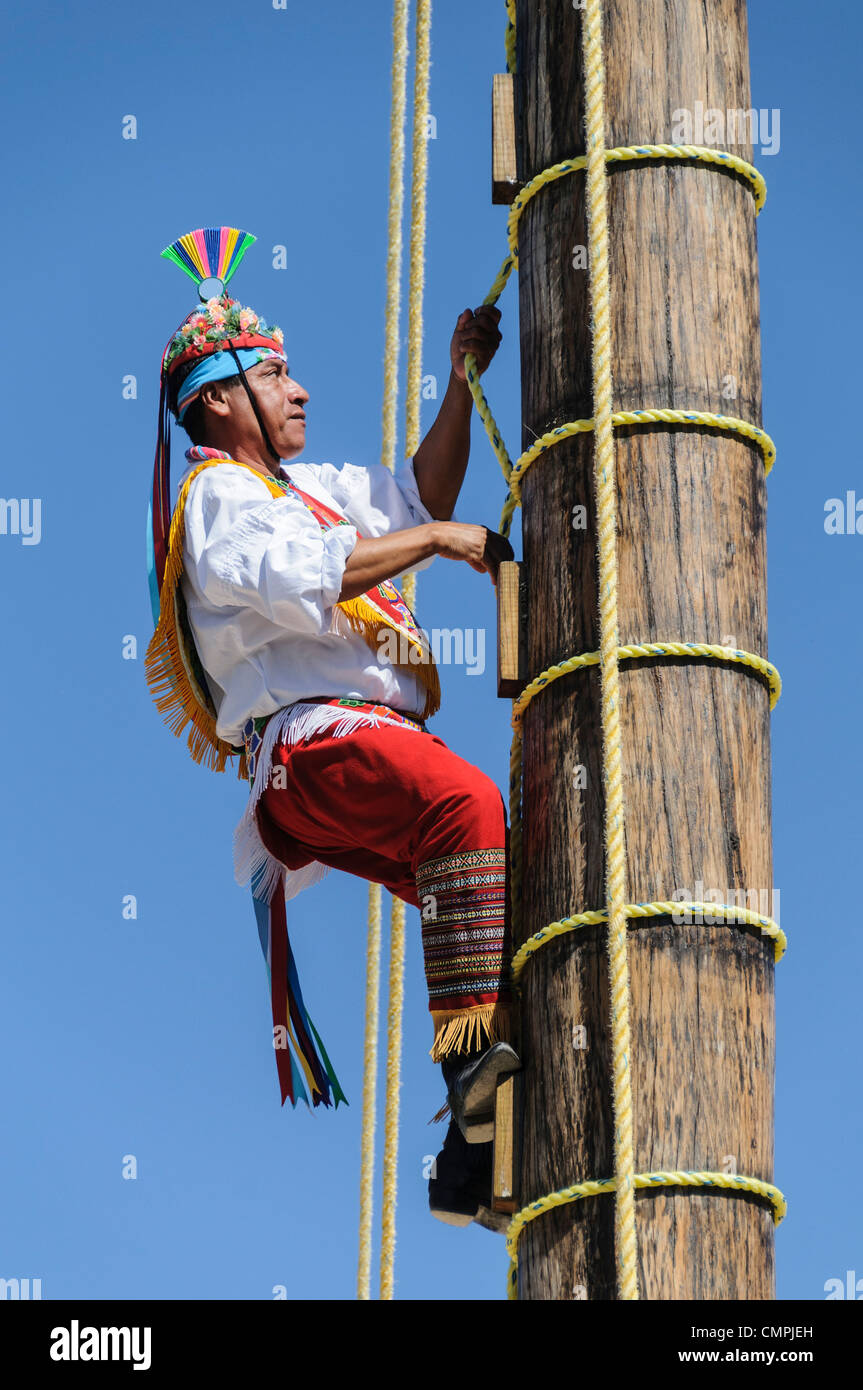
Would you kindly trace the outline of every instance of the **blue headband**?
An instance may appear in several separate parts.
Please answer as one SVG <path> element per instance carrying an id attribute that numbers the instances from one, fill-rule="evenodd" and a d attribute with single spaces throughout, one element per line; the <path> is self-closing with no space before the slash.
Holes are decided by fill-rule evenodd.
<path id="1" fill-rule="evenodd" d="M 188 408 L 198 396 L 204 384 L 238 375 L 236 361 L 229 351 L 223 350 L 206 355 L 186 377 L 178 391 L 178 408 L 177 421 L 181 424 Z M 237 356 L 244 370 L 270 358 L 276 357 L 287 362 L 286 353 L 263 347 L 237 349 Z"/>

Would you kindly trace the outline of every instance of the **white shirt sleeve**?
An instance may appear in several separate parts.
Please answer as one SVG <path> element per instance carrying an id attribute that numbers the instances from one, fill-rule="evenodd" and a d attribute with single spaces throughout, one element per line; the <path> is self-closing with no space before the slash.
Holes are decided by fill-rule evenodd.
<path id="1" fill-rule="evenodd" d="M 358 538 L 355 524 L 343 524 L 325 532 L 304 504 L 288 494 L 274 499 L 265 484 L 245 468 L 226 464 L 203 470 L 191 485 L 185 508 L 184 568 L 189 581 L 199 597 L 218 607 L 250 608 L 283 629 L 315 635 L 330 631 L 334 608 L 342 585 L 345 566 Z"/>
<path id="2" fill-rule="evenodd" d="M 421 500 L 412 459 L 407 459 L 393 472 L 383 464 L 378 463 L 367 467 L 346 462 L 340 470 L 330 463 L 311 465 L 319 481 L 366 538 L 375 538 L 436 520 Z M 409 567 L 411 572 L 426 569 L 435 560 L 433 555 Z M 454 511 L 447 520 L 459 521 Z"/>

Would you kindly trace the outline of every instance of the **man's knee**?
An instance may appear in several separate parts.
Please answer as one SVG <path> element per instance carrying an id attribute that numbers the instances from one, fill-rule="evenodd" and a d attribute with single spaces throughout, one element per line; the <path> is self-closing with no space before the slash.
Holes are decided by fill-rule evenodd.
<path id="1" fill-rule="evenodd" d="M 439 812 L 443 814 L 449 812 L 490 827 L 497 827 L 502 835 L 506 819 L 506 809 L 502 794 L 496 783 L 481 770 L 462 760 L 460 766 L 455 765 L 445 783 L 437 788 L 434 799 Z"/>

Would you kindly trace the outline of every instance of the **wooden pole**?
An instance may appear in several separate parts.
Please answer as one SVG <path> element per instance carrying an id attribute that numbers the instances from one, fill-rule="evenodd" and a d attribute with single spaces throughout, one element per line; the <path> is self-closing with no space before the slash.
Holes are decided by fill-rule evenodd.
<path id="1" fill-rule="evenodd" d="M 723 413 L 762 423 L 755 205 L 748 184 L 727 170 L 670 162 L 620 166 L 609 174 L 614 410 L 661 406 Z M 673 923 L 667 918 L 631 926 L 628 935 L 632 1001 L 632 1077 L 636 1171 L 717 1169 L 773 1180 L 774 967 L 772 942 L 755 928 Z M 656 659 L 621 664 L 621 686 L 629 902 L 698 897 L 771 893 L 769 693 L 763 678 L 737 664 Z M 757 447 L 720 431 L 662 426 L 617 431 L 620 643 L 674 640 L 727 644 L 767 656 L 764 464 Z M 526 966 L 523 999 L 524 1104 L 520 1203 L 614 1170 L 605 927 L 582 929 L 539 951 Z M 529 704 L 524 723 L 524 862 L 522 939 L 555 919 L 605 904 L 599 671 L 593 667 L 554 681 Z M 605 19 L 608 146 L 685 141 L 674 129 L 682 110 L 749 110 L 750 101 L 745 0 L 613 0 Z M 519 241 L 524 448 L 556 424 L 592 415 L 584 174 L 573 174 L 542 189 L 521 217 Z M 592 435 L 558 443 L 527 471 L 523 489 L 524 580 L 528 615 L 525 649 L 528 677 L 572 654 L 599 649 Z M 648 1299 L 768 1299 L 774 1296 L 773 1225 L 769 1202 L 753 1194 L 674 1188 L 636 1194 L 639 1296 Z M 518 182 L 584 149 L 580 13 L 569 0 L 518 0 L 515 97 Z M 519 1298 L 615 1300 L 614 1197 L 601 1195 L 546 1213 L 525 1227 L 519 1244 Z M 753 159 L 744 128 L 699 141 Z"/>

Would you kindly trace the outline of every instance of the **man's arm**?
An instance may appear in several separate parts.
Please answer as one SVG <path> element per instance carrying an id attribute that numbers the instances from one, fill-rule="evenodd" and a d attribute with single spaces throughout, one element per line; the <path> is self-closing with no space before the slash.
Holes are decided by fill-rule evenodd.
<path id="1" fill-rule="evenodd" d="M 465 476 L 470 450 L 470 425 L 473 399 L 466 381 L 458 379 L 453 368 L 450 374 L 448 387 L 436 419 L 414 456 L 414 470 L 422 502 L 433 516 L 441 520 L 448 520 L 452 513 Z"/>
<path id="2" fill-rule="evenodd" d="M 493 559 L 485 557 L 489 531 L 483 526 L 457 522 L 426 523 L 376 538 L 358 538 L 345 564 L 338 601 L 344 601 L 356 597 L 395 574 L 400 573 L 430 556 L 440 555 L 446 558 L 465 561 L 479 572 L 490 572 L 495 579 L 496 567 Z"/>
<path id="3" fill-rule="evenodd" d="M 405 530 L 392 532 L 384 537 L 358 539 L 345 565 L 338 601 L 345 601 L 357 597 L 376 585 L 438 553 L 434 525 L 426 523 Z"/>
<path id="4" fill-rule="evenodd" d="M 501 316 L 500 310 L 484 304 L 473 313 L 469 308 L 460 315 L 451 342 L 451 371 L 447 390 L 436 419 L 414 456 L 414 470 L 421 499 L 428 511 L 438 520 L 448 520 L 452 514 L 465 476 L 470 450 L 470 431 L 473 400 L 466 378 L 464 359 L 467 352 L 475 353 L 478 373 L 482 373 L 490 363 L 502 338 L 497 326 Z"/>

